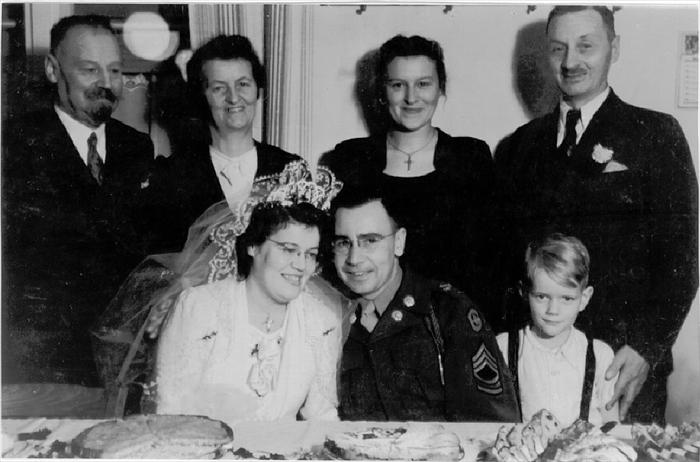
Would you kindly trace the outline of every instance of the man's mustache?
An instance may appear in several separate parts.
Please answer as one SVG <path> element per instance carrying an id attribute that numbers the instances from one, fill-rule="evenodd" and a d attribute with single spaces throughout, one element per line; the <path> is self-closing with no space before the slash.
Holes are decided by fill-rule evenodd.
<path id="1" fill-rule="evenodd" d="M 579 66 L 577 67 L 572 67 L 570 68 L 566 67 L 562 67 L 562 69 L 561 73 L 565 76 L 579 75 L 585 72 L 586 72 L 585 68 Z"/>
<path id="2" fill-rule="evenodd" d="M 113 103 L 117 101 L 117 96 L 109 89 L 100 87 L 97 87 L 86 90 L 86 97 L 91 100 L 105 99 Z"/>

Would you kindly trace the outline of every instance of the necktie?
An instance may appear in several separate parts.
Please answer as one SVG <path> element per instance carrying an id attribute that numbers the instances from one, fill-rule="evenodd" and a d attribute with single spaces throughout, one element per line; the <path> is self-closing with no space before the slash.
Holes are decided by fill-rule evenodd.
<path id="1" fill-rule="evenodd" d="M 375 327 L 378 322 L 379 316 L 376 310 L 376 308 L 373 302 L 369 301 L 363 308 L 362 312 L 361 323 L 366 329 L 367 331 L 371 333 Z"/>
<path id="2" fill-rule="evenodd" d="M 580 110 L 576 109 L 572 109 L 567 112 L 566 118 L 565 133 L 564 138 L 559 148 L 562 157 L 570 157 L 572 149 L 576 143 L 576 125 L 580 118 Z"/>
<path id="3" fill-rule="evenodd" d="M 100 186 L 102 184 L 103 176 L 102 177 L 103 162 L 99 155 L 97 151 L 97 136 L 95 132 L 92 132 L 89 137 L 87 141 L 88 145 L 87 164 L 89 168 L 90 172 Z"/>

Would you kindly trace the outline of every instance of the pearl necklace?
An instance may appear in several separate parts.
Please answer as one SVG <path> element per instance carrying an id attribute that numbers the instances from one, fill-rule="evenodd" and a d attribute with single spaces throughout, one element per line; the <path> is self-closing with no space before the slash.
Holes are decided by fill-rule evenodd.
<path id="1" fill-rule="evenodd" d="M 401 153 L 407 156 L 407 158 L 404 162 L 407 166 L 407 171 L 411 171 L 412 160 L 412 156 L 423 150 L 430 145 L 433 141 L 437 134 L 437 130 L 434 130 L 428 141 L 422 146 L 419 149 L 409 152 L 402 149 L 393 143 L 389 134 L 387 137 L 387 141 L 390 146 Z"/>
<path id="2" fill-rule="evenodd" d="M 267 333 L 271 332 L 272 327 L 274 323 L 273 318 L 272 320 L 271 314 L 268 313 L 266 318 L 264 322 L 264 325 Z"/>

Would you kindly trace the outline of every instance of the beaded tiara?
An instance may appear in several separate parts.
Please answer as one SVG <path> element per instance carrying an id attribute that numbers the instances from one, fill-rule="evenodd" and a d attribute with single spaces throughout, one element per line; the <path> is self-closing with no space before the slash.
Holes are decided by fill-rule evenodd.
<path id="1" fill-rule="evenodd" d="M 339 193 L 343 186 L 341 181 L 336 180 L 335 175 L 328 169 L 324 167 L 318 167 L 315 177 L 305 161 L 300 160 L 288 163 L 282 172 L 257 178 L 253 184 L 249 198 L 239 204 L 231 219 L 212 229 L 210 237 L 218 247 L 215 255 L 209 262 L 210 270 L 208 278 L 209 282 L 222 279 L 236 273 L 235 239 L 246 231 L 254 208 L 261 204 L 277 204 L 285 206 L 307 203 L 323 211 L 328 211 L 332 200 Z"/>
<path id="2" fill-rule="evenodd" d="M 269 180 L 262 178 L 258 183 L 270 188 L 267 196 L 263 198 L 262 202 L 280 203 L 281 205 L 286 206 L 302 203 L 308 203 L 321 210 L 328 211 L 331 201 L 342 189 L 343 183 L 337 180 L 332 172 L 324 167 L 318 167 L 315 178 L 305 161 L 294 161 L 287 164 L 282 172 L 271 176 Z"/>

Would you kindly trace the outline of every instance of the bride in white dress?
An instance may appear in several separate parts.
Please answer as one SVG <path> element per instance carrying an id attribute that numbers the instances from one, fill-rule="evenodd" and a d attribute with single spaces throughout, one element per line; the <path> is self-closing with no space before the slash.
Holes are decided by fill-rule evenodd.
<path id="1" fill-rule="evenodd" d="M 230 423 L 243 420 L 295 420 L 298 414 L 305 419 L 337 420 L 336 370 L 341 349 L 341 316 L 305 290 L 305 284 L 316 270 L 322 224 L 326 217 L 319 208 L 327 207 L 331 197 L 313 191 L 313 184 L 286 179 L 282 179 L 261 202 L 254 206 L 250 203 L 239 211 L 238 227 L 250 217 L 250 223 L 242 234 L 235 239 L 238 278 L 231 277 L 184 290 L 171 310 L 160 335 L 156 360 L 157 413 L 206 415 Z M 216 267 L 216 258 L 212 258 L 212 267 Z"/>

